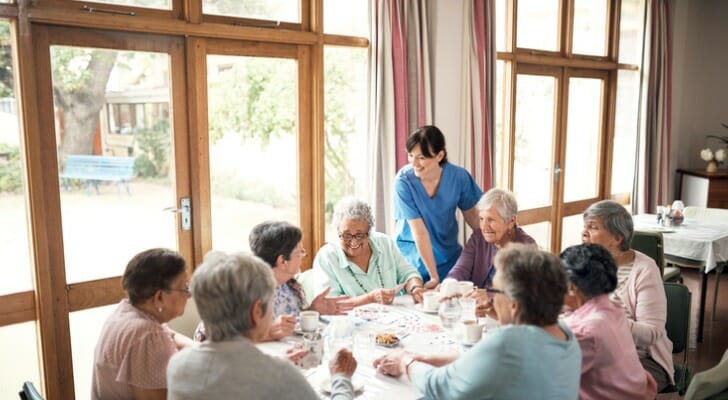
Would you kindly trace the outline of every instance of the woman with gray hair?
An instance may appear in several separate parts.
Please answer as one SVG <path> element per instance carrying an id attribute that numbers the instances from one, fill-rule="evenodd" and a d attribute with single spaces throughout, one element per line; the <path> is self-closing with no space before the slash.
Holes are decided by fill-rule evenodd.
<path id="1" fill-rule="evenodd" d="M 576 246 L 572 246 L 563 251 L 560 256 L 564 264 L 569 281 L 565 304 L 575 311 L 563 320 L 573 332 L 580 345 L 582 356 L 580 392 L 580 399 L 599 399 L 608 398 L 631 399 L 653 399 L 657 393 L 656 382 L 649 373 L 645 371 L 638 359 L 626 317 L 621 307 L 609 299 L 609 295 L 617 286 L 617 268 L 611 255 L 603 246 L 596 244 L 583 244 Z"/>
<path id="2" fill-rule="evenodd" d="M 502 326 L 492 330 L 468 351 L 462 354 L 417 354 L 399 350 L 374 360 L 374 366 L 379 372 L 396 377 L 406 374 L 425 397 L 429 399 L 578 399 L 581 356 L 579 346 L 573 334 L 558 318 L 567 290 L 566 274 L 559 259 L 551 254 L 523 244 L 511 244 L 496 254 L 495 261 L 497 268 L 492 287 L 486 289 L 491 293 L 495 316 Z"/>
<path id="3" fill-rule="evenodd" d="M 394 298 L 402 289 L 411 294 L 416 303 L 422 300 L 423 282 L 418 272 L 406 261 L 393 240 L 384 234 L 371 231 L 374 221 L 371 209 L 366 202 L 350 197 L 345 197 L 335 204 L 332 224 L 338 232 L 339 243 L 328 243 L 319 250 L 313 262 L 313 267 L 325 273 L 329 280 L 328 285 L 331 289 L 328 295 L 349 295 L 356 306 L 374 302 L 384 304 L 391 304 Z"/>
<path id="4" fill-rule="evenodd" d="M 536 244 L 534 239 L 517 226 L 516 216 L 518 211 L 517 204 L 515 197 L 511 192 L 497 188 L 492 188 L 483 195 L 476 205 L 479 216 L 479 228 L 474 230 L 463 251 L 447 277 L 459 280 L 471 281 L 478 287 L 483 288 L 490 285 L 495 272 L 493 265 L 494 258 L 499 249 L 510 243 Z"/>
<path id="5" fill-rule="evenodd" d="M 199 313 L 206 326 L 209 340 L 198 346 L 181 351 L 170 360 L 167 371 L 168 389 L 168 399 L 229 399 L 236 398 L 257 399 L 319 399 L 314 390 L 290 362 L 265 355 L 254 345 L 265 337 L 271 327 L 275 281 L 268 265 L 257 257 L 243 253 L 231 254 L 220 252 L 210 252 L 192 277 L 191 291 Z M 329 367 L 332 378 L 332 398 L 347 399 L 353 398 L 353 388 L 351 378 L 356 368 L 356 361 L 350 352 L 342 349 L 332 359 Z"/>
<path id="6" fill-rule="evenodd" d="M 660 270 L 653 259 L 638 251 L 629 249 L 634 230 L 632 217 L 622 205 L 612 200 L 603 200 L 591 205 L 583 214 L 584 228 L 582 232 L 582 242 L 599 244 L 605 247 L 613 257 L 617 266 L 617 287 L 609 297 L 622 307 L 626 314 L 628 323 L 640 361 L 645 369 L 650 372 L 657 383 L 658 392 L 674 382 L 672 354 L 672 344 L 667 336 L 665 327 L 667 308 L 666 299 Z"/>

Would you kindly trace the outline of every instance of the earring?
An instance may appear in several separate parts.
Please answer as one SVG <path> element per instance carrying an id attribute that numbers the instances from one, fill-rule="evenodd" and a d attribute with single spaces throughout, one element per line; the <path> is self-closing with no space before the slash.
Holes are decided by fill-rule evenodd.
<path id="1" fill-rule="evenodd" d="M 161 313 L 163 310 L 162 306 L 161 308 L 160 306 L 158 309 L 158 313 L 159 311 Z"/>

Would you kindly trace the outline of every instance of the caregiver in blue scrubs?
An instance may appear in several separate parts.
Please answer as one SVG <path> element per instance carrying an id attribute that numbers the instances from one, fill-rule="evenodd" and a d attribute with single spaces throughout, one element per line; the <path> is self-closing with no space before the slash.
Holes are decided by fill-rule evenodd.
<path id="1" fill-rule="evenodd" d="M 394 187 L 394 213 L 396 220 L 395 232 L 397 245 L 407 260 L 418 269 L 424 280 L 426 289 L 434 287 L 445 277 L 460 255 L 462 248 L 458 242 L 458 224 L 456 218 L 456 210 L 460 208 L 466 222 L 474 229 L 478 228 L 479 215 L 475 206 L 483 193 L 467 170 L 448 162 L 444 135 L 436 126 L 422 126 L 411 134 L 406 142 L 409 164 L 400 169 L 395 178 Z"/>

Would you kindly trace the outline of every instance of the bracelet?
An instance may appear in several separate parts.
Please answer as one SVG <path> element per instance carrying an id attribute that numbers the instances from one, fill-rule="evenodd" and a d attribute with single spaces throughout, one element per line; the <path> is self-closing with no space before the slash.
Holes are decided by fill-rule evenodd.
<path id="1" fill-rule="evenodd" d="M 412 294 L 413 293 L 415 289 L 420 288 L 422 288 L 422 286 L 417 284 L 414 284 L 414 285 L 410 287 L 409 294 Z"/>
<path id="2" fill-rule="evenodd" d="M 410 357 L 412 358 L 408 361 L 406 363 L 404 367 L 404 372 L 407 376 L 409 379 L 410 375 L 408 369 L 415 361 L 417 361 L 415 357 Z"/>

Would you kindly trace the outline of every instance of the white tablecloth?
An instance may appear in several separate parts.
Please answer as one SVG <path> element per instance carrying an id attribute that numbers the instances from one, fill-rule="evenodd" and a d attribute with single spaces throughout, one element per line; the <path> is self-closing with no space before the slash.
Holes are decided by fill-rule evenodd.
<path id="1" fill-rule="evenodd" d="M 706 273 L 714 269 L 718 263 L 728 261 L 728 225 L 712 223 L 708 221 L 687 219 L 680 226 L 672 227 L 664 227 L 657 224 L 657 218 L 655 214 L 641 214 L 633 217 L 636 230 L 644 230 L 659 231 L 663 233 L 664 250 L 665 254 L 696 260 L 706 261 Z"/>
<path id="2" fill-rule="evenodd" d="M 374 336 L 378 333 L 394 333 L 401 338 L 400 347 L 420 353 L 439 353 L 468 351 L 459 343 L 460 333 L 457 329 L 447 331 L 441 327 L 438 315 L 421 312 L 419 306 L 415 307 L 410 296 L 398 296 L 392 306 L 373 304 L 360 307 L 353 311 L 357 324 L 354 351 L 358 366 L 353 378 L 354 383 L 361 382 L 365 389 L 357 395 L 357 399 L 403 399 L 420 399 L 422 395 L 409 380 L 406 376 L 394 378 L 377 373 L 372 364 L 374 359 L 392 350 L 374 344 Z M 324 400 L 328 397 L 318 386 L 329 377 L 327 354 L 321 366 L 302 372 Z M 302 340 L 297 337 L 290 337 L 277 342 L 262 343 L 257 346 L 266 353 L 280 356 L 294 344 Z"/>

